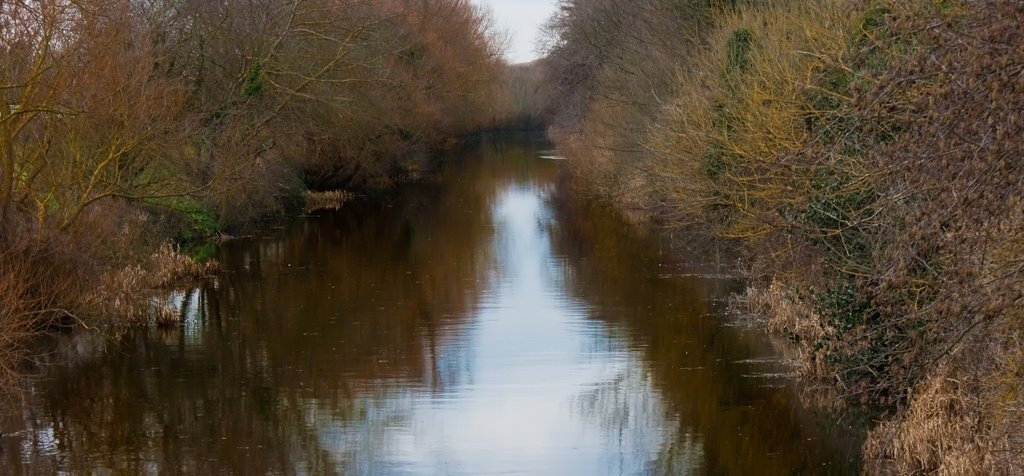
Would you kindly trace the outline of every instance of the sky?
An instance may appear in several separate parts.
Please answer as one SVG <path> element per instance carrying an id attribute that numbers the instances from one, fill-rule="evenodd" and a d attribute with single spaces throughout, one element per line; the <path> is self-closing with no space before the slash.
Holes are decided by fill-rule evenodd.
<path id="1" fill-rule="evenodd" d="M 489 7 L 498 23 L 499 27 L 508 31 L 513 38 L 506 54 L 510 62 L 515 63 L 527 62 L 537 59 L 536 44 L 541 25 L 549 18 L 554 11 L 556 0 L 471 0 L 476 4 Z"/>

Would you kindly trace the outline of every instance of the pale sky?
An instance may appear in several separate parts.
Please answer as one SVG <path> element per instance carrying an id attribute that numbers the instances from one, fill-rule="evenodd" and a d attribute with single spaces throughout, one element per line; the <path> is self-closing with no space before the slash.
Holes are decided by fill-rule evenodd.
<path id="1" fill-rule="evenodd" d="M 554 11 L 556 0 L 471 0 L 477 4 L 486 6 L 491 9 L 500 27 L 510 32 L 512 39 L 507 55 L 510 62 L 514 63 L 527 62 L 537 59 L 536 44 L 541 25 L 549 18 Z"/>

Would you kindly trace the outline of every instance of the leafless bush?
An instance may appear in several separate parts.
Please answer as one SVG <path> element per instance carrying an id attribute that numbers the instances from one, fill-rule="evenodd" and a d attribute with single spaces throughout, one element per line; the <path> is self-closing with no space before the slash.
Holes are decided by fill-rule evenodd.
<path id="1" fill-rule="evenodd" d="M 0 384 L 13 384 L 20 375 L 19 368 L 29 340 L 69 317 L 72 301 L 82 290 L 82 275 L 68 250 L 67 244 L 59 240 L 40 241 L 33 236 L 30 218 L 9 214 L 7 222 L 0 222 Z"/>
<path id="2" fill-rule="evenodd" d="M 31 273 L 31 265 L 9 253 L 3 253 L 0 257 L 0 387 L 11 388 L 19 375 L 17 367 L 24 352 L 23 346 L 28 339 L 37 333 L 37 325 L 35 299 L 31 297 L 30 282 L 25 279 L 26 273 Z"/>

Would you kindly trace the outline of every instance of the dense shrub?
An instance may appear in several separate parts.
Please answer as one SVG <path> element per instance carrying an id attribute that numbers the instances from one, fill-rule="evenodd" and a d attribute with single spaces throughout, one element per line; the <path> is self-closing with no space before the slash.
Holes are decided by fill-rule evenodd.
<path id="1" fill-rule="evenodd" d="M 145 320 L 146 292 L 191 275 L 205 275 L 210 269 L 165 244 L 169 240 L 193 245 L 217 234 L 243 232 L 264 219 L 300 209 L 306 190 L 390 188 L 425 171 L 430 151 L 452 143 L 455 137 L 496 122 L 491 100 L 506 66 L 501 59 L 502 44 L 487 13 L 465 0 L 299 0 L 288 2 L 177 0 L 43 0 L 0 4 L 0 350 L 15 353 L 23 339 L 41 327 L 72 318 L 87 327 L 103 321 Z"/>
<path id="2" fill-rule="evenodd" d="M 1024 208 L 1020 199 L 1024 183 L 1021 77 L 1024 7 L 1018 2 L 979 1 L 931 2 L 804 0 L 793 2 L 684 2 L 690 23 L 664 50 L 650 48 L 639 28 L 656 29 L 663 10 L 681 2 L 645 2 L 643 8 L 631 8 L 630 28 L 611 29 L 607 20 L 621 6 L 610 0 L 563 1 L 550 61 L 552 88 L 579 87 L 552 103 L 558 119 L 555 135 L 570 151 L 582 185 L 632 213 L 654 217 L 671 226 L 699 225 L 746 247 L 752 288 L 746 302 L 769 314 L 768 324 L 804 342 L 809 372 L 830 378 L 854 399 L 890 405 L 896 418 L 878 430 L 867 446 L 878 470 L 957 472 L 966 468 L 1021 467 L 1020 428 L 1003 422 L 1021 422 L 1020 315 L 1024 300 Z M 648 51 L 658 51 L 659 69 L 640 67 Z M 627 90 L 642 97 L 625 99 L 620 91 L 625 81 L 644 85 Z M 955 428 L 965 440 L 944 442 L 943 429 Z"/>

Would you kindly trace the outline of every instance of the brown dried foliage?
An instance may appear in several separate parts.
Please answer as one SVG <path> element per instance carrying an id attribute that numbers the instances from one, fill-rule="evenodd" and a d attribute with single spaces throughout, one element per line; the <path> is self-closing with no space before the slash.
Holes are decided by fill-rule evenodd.
<path id="1" fill-rule="evenodd" d="M 967 2 L 954 9 L 919 2 L 891 2 L 875 12 L 884 26 L 861 40 L 846 64 L 858 67 L 866 81 L 837 112 L 848 116 L 844 135 L 813 138 L 802 155 L 811 158 L 835 156 L 837 151 L 861 151 L 838 170 L 853 183 L 860 183 L 876 198 L 848 210 L 848 217 L 836 229 L 804 230 L 812 237 L 839 236 L 842 248 L 831 238 L 820 240 L 830 275 L 850 284 L 851 303 L 837 310 L 851 327 L 827 338 L 822 347 L 846 392 L 864 399 L 901 404 L 895 417 L 874 432 L 866 448 L 873 471 L 971 473 L 985 467 L 990 471 L 1021 471 L 1022 452 L 1010 442 L 1021 440 L 1020 421 L 1020 376 L 1012 369 L 1022 350 L 1008 327 L 1024 304 L 1024 209 L 1019 193 L 1024 189 L 1024 164 L 1017 160 L 1024 149 L 1024 129 L 1018 115 L 1023 108 L 1024 36 L 1019 26 L 1024 17 L 1022 4 L 1002 2 Z M 867 254 L 849 250 L 858 239 Z M 992 390 L 996 381 L 1012 391 Z M 747 174 L 748 180 L 759 181 L 760 173 Z"/>
<path id="2" fill-rule="evenodd" d="M 343 190 L 335 190 L 331 191 L 325 191 L 319 192 L 307 191 L 305 195 L 305 210 L 307 213 L 320 210 L 337 210 L 341 209 L 343 205 L 354 197 L 353 193 Z"/>
<path id="3" fill-rule="evenodd" d="M 332 184 L 387 187 L 418 174 L 426 161 L 427 150 L 486 123 L 494 80 L 505 65 L 490 16 L 467 0 L 297 0 L 293 2 L 78 0 L 0 1 L 0 277 L 3 350 L 7 350 L 56 316 L 76 316 L 84 323 L 146 319 L 150 291 L 213 271 L 166 246 L 150 256 L 167 239 L 198 240 L 230 227 L 241 228 L 298 203 L 304 186 Z"/>
<path id="4" fill-rule="evenodd" d="M 769 216 L 776 206 L 740 209 L 742 218 L 763 227 L 754 240 L 752 248 L 784 249 L 778 230 L 793 230 L 812 239 L 826 265 L 823 276 L 797 272 L 796 282 L 824 283 L 825 291 L 841 298 L 816 305 L 829 326 L 840 320 L 838 333 L 826 335 L 821 348 L 846 394 L 899 406 L 894 419 L 876 431 L 866 449 L 876 471 L 969 473 L 983 467 L 991 469 L 1021 468 L 1022 452 L 1007 441 L 1021 441 L 1020 427 L 1004 423 L 1022 421 L 1019 392 L 1012 391 L 997 399 L 993 382 L 1019 390 L 1019 372 L 1012 370 L 1022 351 L 1011 325 L 1024 303 L 1024 209 L 1020 193 L 1024 188 L 1024 143 L 1019 111 L 1024 110 L 1024 34 L 1019 27 L 1024 17 L 1024 6 L 1018 2 L 977 1 L 954 6 L 917 2 L 888 2 L 872 5 L 865 17 L 865 34 L 851 43 L 851 54 L 835 63 L 855 73 L 848 97 L 827 113 L 789 162 L 840 179 L 827 196 L 780 169 L 732 169 L 752 190 L 776 183 L 797 191 L 794 210 L 809 210 L 799 194 L 838 204 L 834 229 L 803 218 L 792 223 Z M 843 198 L 866 194 L 872 199 L 842 203 Z M 785 305 L 765 310 L 786 313 Z M 751 195 L 764 203 L 764 194 Z"/>
<path id="5" fill-rule="evenodd" d="M 103 316 L 105 322 L 133 323 L 154 321 L 159 324 L 168 324 L 177 317 L 173 311 L 169 312 L 158 298 L 162 293 L 212 277 L 220 270 L 219 264 L 213 261 L 201 263 L 182 253 L 173 245 L 166 243 L 142 263 L 105 271 L 99 278 L 95 287 L 83 297 L 78 307 L 91 316 Z"/>
<path id="6" fill-rule="evenodd" d="M 874 474 L 1021 474 L 1024 470 L 1024 435 L 1020 432 L 1024 424 L 1024 376 L 1021 365 L 1024 361 L 1024 351 L 1019 330 L 1005 336 L 977 335 L 965 342 L 963 350 L 930 371 L 928 377 L 914 387 L 907 407 L 875 428 L 865 444 L 866 472 Z"/>
<path id="7" fill-rule="evenodd" d="M 655 187 L 650 178 L 654 157 L 646 143 L 648 132 L 662 117 L 665 104 L 685 91 L 689 85 L 680 83 L 676 76 L 697 49 L 696 41 L 707 26 L 707 2 L 695 0 L 669 2 L 662 0 L 563 0 L 546 27 L 547 56 L 541 63 L 547 74 L 549 133 L 573 161 L 574 186 L 577 192 L 598 199 L 608 199 L 632 219 L 648 219 L 661 210 L 659 197 L 652 193 Z"/>
<path id="8" fill-rule="evenodd" d="M 36 313 L 40 307 L 44 309 L 49 307 L 49 296 L 33 296 L 32 283 L 24 278 L 31 272 L 32 264 L 15 253 L 16 248 L 11 248 L 0 254 L 0 387 L 9 388 L 13 386 L 19 375 L 17 366 L 22 356 L 24 342 L 36 334 L 39 320 Z"/>
<path id="9" fill-rule="evenodd" d="M 69 257 L 67 243 L 56 240 L 41 242 L 33 240 L 30 230 L 31 220 L 23 216 L 0 224 L 0 386 L 13 389 L 21 374 L 20 369 L 21 359 L 25 354 L 25 344 L 45 330 L 69 317 L 69 298 L 79 295 L 83 291 L 81 269 Z"/>
<path id="10" fill-rule="evenodd" d="M 733 302 L 736 311 L 758 322 L 770 333 L 786 337 L 796 342 L 798 346 L 798 354 L 795 359 L 801 373 L 807 377 L 816 378 L 828 377 L 828 373 L 832 370 L 821 354 L 815 351 L 815 345 L 836 332 L 815 312 L 810 296 L 801 295 L 774 279 L 767 287 L 750 286 L 743 295 L 737 297 Z"/>
<path id="11" fill-rule="evenodd" d="M 799 2 L 740 2 L 713 13 L 712 27 L 700 30 L 702 48 L 675 63 L 679 83 L 662 115 L 641 119 L 649 157 L 638 161 L 633 151 L 577 145 L 612 141 L 587 135 L 617 134 L 593 119 L 615 108 L 600 107 L 612 82 L 595 75 L 575 77 L 595 99 L 581 105 L 566 96 L 565 113 L 577 117 L 580 133 L 561 136 L 577 151 L 583 177 L 612 199 L 649 208 L 673 224 L 704 221 L 720 235 L 740 240 L 754 259 L 749 268 L 755 283 L 767 283 L 747 295 L 747 305 L 770 316 L 766 325 L 808 344 L 809 367 L 833 378 L 847 397 L 893 405 L 893 422 L 879 430 L 868 447 L 879 471 L 969 471 L 973 468 L 1021 468 L 1021 429 L 1020 318 L 1024 300 L 1024 129 L 1024 3 L 989 0 L 844 2 L 808 0 Z"/>
<path id="12" fill-rule="evenodd" d="M 892 29 L 909 35 L 896 41 L 913 49 L 909 59 L 884 72 L 871 92 L 863 96 L 856 106 L 864 115 L 867 156 L 877 169 L 877 188 L 883 191 L 881 211 L 875 220 L 871 264 L 859 283 L 878 318 L 864 323 L 864 338 L 875 344 L 888 341 L 893 348 L 871 364 L 886 369 L 887 379 L 880 383 L 902 388 L 920 379 L 930 367 L 945 356 L 971 332 L 985 332 L 985 328 L 1004 318 L 1024 298 L 1024 248 L 1020 247 L 1024 231 L 1020 191 L 1024 189 L 1024 164 L 1016 159 L 1024 149 L 1024 126 L 1018 116 L 1024 105 L 1024 91 L 1020 86 L 1024 46 L 1024 34 L 1018 26 L 1024 18 L 1024 5 L 1002 2 L 969 2 L 962 13 L 921 15 L 921 11 L 897 11 Z"/>

